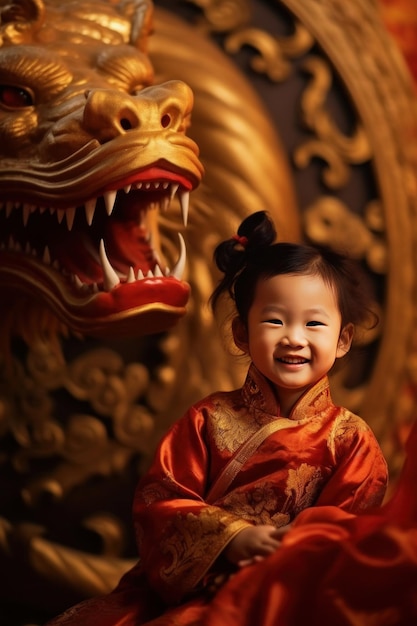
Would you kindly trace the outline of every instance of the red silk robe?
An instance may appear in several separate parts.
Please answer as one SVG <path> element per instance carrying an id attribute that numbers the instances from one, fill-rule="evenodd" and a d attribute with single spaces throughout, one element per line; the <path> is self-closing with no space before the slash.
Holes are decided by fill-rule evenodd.
<path id="1" fill-rule="evenodd" d="M 240 530 L 251 524 L 271 524 L 280 527 L 290 523 L 302 511 L 310 507 L 337 507 L 349 513 L 360 513 L 381 503 L 386 489 L 387 467 L 372 431 L 362 419 L 331 401 L 328 378 L 323 378 L 300 398 L 287 419 L 280 416 L 278 399 L 270 384 L 252 364 L 243 388 L 230 392 L 218 392 L 197 403 L 170 429 L 157 450 L 153 464 L 139 484 L 134 500 L 133 515 L 140 556 L 139 564 L 125 576 L 116 590 L 108 596 L 81 604 L 50 623 L 54 625 L 73 624 L 79 626 L 134 626 L 147 623 L 160 626 L 201 624 L 210 611 L 212 581 L 232 571 L 220 554 L 228 543 Z M 273 422 L 279 429 L 259 444 L 233 477 L 230 462 L 247 439 L 259 431 L 262 425 Z M 243 569 L 223 585 L 223 591 L 242 575 Z M 250 583 L 256 586 L 256 576 Z M 256 565 L 262 570 L 263 562 Z"/>
<path id="2" fill-rule="evenodd" d="M 198 626 L 328 626 L 416 626 L 417 619 L 417 421 L 415 423 L 406 445 L 407 458 L 393 497 L 381 507 L 356 516 L 335 507 L 313 507 L 302 512 L 295 521 L 291 530 L 284 538 L 280 549 L 261 563 L 244 569 L 220 589 L 200 621 Z"/>

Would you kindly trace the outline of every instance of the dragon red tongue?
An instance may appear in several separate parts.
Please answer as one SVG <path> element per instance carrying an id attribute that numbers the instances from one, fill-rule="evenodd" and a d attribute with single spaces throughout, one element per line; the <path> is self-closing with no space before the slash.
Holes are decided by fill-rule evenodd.
<path id="1" fill-rule="evenodd" d="M 129 267 L 133 267 L 136 276 L 139 269 L 146 275 L 149 270 L 153 270 L 155 265 L 155 255 L 148 241 L 149 237 L 137 224 L 126 222 L 114 221 L 104 229 L 104 240 L 107 255 L 114 269 L 126 275 L 129 271 Z"/>
<path id="2" fill-rule="evenodd" d="M 99 245 L 99 255 L 103 276 L 103 283 L 104 291 L 110 292 L 120 285 L 121 281 L 119 276 L 110 262 L 108 258 L 103 238 Z M 168 270 L 162 271 L 159 265 L 155 264 L 153 269 L 149 269 L 146 273 L 140 268 L 137 273 L 131 264 L 123 282 L 130 284 L 150 279 L 154 285 L 162 282 L 162 279 L 166 279 L 168 274 Z M 178 234 L 180 245 L 180 254 L 177 262 L 172 270 L 168 276 L 181 282 L 185 266 L 186 260 L 186 248 L 184 240 L 181 234 Z"/>

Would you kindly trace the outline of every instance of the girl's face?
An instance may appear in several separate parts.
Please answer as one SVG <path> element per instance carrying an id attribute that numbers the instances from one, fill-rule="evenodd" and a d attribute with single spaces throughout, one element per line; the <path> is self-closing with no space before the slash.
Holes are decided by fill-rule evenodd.
<path id="1" fill-rule="evenodd" d="M 353 334 L 353 327 L 350 323 L 341 331 L 341 316 L 334 291 L 319 275 L 279 275 L 259 281 L 253 302 L 248 315 L 247 330 L 239 321 L 234 324 L 234 335 L 237 345 L 249 354 L 257 369 L 276 386 L 279 396 L 282 415 L 288 415 L 293 405 L 304 392 L 322 377 L 329 372 L 336 359 L 346 354 L 350 347 Z"/>

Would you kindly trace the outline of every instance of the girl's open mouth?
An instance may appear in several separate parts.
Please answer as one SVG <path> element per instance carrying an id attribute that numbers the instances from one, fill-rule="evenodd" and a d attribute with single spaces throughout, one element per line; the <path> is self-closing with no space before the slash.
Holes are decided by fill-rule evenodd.
<path id="1" fill-rule="evenodd" d="M 309 362 L 309 359 L 304 358 L 300 357 L 281 357 L 279 358 L 275 359 L 281 363 L 291 365 L 299 365 L 304 364 Z"/>

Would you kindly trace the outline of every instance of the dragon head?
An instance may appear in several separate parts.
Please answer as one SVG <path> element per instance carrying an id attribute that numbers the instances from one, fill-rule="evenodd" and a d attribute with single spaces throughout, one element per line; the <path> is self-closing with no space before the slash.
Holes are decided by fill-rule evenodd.
<path id="1" fill-rule="evenodd" d="M 199 184 L 203 172 L 196 143 L 186 136 L 193 105 L 193 93 L 185 83 L 173 80 L 154 86 L 154 72 L 145 47 L 152 24 L 152 4 L 146 0 L 89 0 L 81 5 L 67 0 L 0 0 L 0 285 L 8 315 L 7 333 L 23 334 L 14 311 L 26 300 L 39 310 L 37 334 L 55 318 L 66 328 L 83 335 L 102 336 L 142 335 L 162 331 L 174 324 L 185 311 L 190 287 L 181 280 L 185 262 L 185 244 L 180 232 L 186 224 L 190 192 Z M 182 222 L 177 222 L 175 214 L 182 215 Z M 166 233 L 159 231 L 162 222 Z"/>

